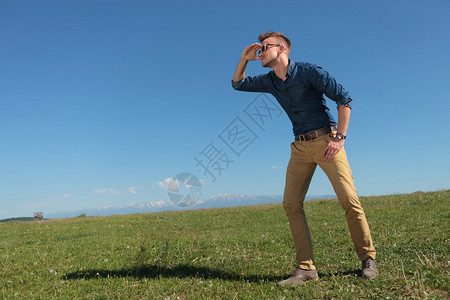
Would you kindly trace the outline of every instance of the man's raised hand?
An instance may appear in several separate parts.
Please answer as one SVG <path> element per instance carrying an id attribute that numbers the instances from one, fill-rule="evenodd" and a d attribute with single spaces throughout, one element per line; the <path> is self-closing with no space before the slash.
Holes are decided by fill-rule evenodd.
<path id="1" fill-rule="evenodd" d="M 262 45 L 258 43 L 254 43 L 247 47 L 245 49 L 242 54 L 242 59 L 249 61 L 259 60 L 260 59 L 257 55 L 257 51 L 262 47 Z"/>
<path id="2" fill-rule="evenodd" d="M 245 71 L 248 61 L 252 61 L 260 59 L 256 54 L 258 50 L 262 47 L 262 45 L 257 43 L 255 43 L 251 45 L 247 47 L 246 47 L 242 54 L 241 58 L 237 66 L 233 77 L 233 81 L 236 82 L 243 80 L 245 77 Z"/>

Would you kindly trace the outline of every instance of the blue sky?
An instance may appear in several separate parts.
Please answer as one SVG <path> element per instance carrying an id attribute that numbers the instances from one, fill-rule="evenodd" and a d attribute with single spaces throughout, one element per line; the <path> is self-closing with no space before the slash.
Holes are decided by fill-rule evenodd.
<path id="1" fill-rule="evenodd" d="M 354 101 L 346 148 L 359 194 L 363 196 L 450 189 L 450 143 L 447 137 L 447 121 L 450 110 L 448 88 L 450 81 L 449 1 L 400 0 L 396 1 L 286 1 L 283 6 L 273 1 L 50 1 L 0 1 L 0 218 L 31 216 L 34 211 L 55 212 L 109 205 L 168 200 L 167 191 L 161 188 L 165 180 L 183 172 L 192 173 L 202 181 L 202 199 L 225 193 L 282 195 L 292 136 L 291 125 L 286 116 L 273 115 L 261 129 L 245 113 L 246 107 L 257 101 L 258 94 L 233 91 L 230 81 L 244 47 L 256 41 L 259 33 L 271 30 L 284 32 L 292 40 L 291 60 L 316 63 L 327 70 L 348 90 Z M 222 133 L 231 128 L 237 117 L 254 133 L 254 140 L 237 156 L 220 138 Z M 232 162 L 214 180 L 194 161 L 212 145 Z M 324 174 L 318 168 L 309 191 L 310 196 L 332 194 L 332 189 Z M 256 61 L 247 67 L 248 76 L 270 71 Z M 334 116 L 337 112 L 333 101 L 328 101 Z"/>

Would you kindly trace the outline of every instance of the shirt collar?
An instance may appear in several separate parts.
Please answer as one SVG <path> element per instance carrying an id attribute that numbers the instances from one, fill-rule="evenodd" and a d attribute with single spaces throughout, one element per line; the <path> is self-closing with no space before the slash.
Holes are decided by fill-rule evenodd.
<path id="1" fill-rule="evenodd" d="M 286 75 L 286 77 L 290 77 L 291 76 L 294 69 L 294 65 L 295 65 L 289 58 L 289 65 Z"/>

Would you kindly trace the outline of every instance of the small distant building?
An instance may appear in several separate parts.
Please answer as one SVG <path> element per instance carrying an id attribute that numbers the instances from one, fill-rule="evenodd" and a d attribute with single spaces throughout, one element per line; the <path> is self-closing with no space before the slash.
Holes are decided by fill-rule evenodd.
<path id="1" fill-rule="evenodd" d="M 44 212 L 34 212 L 33 215 L 33 219 L 36 220 L 43 220 L 44 216 Z"/>

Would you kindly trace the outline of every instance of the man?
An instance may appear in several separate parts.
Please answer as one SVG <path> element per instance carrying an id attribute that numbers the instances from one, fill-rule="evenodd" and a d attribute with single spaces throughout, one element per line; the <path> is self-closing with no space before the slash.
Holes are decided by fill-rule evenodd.
<path id="1" fill-rule="evenodd" d="M 379 274 L 374 261 L 376 254 L 372 241 L 368 224 L 355 189 L 352 175 L 343 146 L 345 141 L 349 122 L 352 100 L 344 89 L 336 80 L 320 67 L 309 63 L 299 63 L 288 60 L 292 42 L 280 32 L 267 32 L 259 36 L 260 43 L 255 43 L 245 48 L 237 67 L 232 82 L 233 89 L 242 91 L 270 93 L 275 97 L 292 122 L 295 140 L 291 145 L 291 156 L 287 169 L 283 204 L 289 223 L 296 251 L 297 267 L 288 279 L 281 281 L 278 285 L 300 284 L 310 280 L 317 280 L 318 276 L 314 262 L 311 239 L 303 206 L 305 197 L 316 166 L 320 166 L 329 178 L 336 193 L 340 204 L 344 208 L 349 228 L 356 252 L 362 263 L 362 278 L 374 278 Z M 273 69 L 267 74 L 246 78 L 245 71 L 248 61 L 261 60 L 262 66 Z M 337 103 L 338 111 L 338 120 L 337 124 L 330 113 L 323 94 Z"/>

